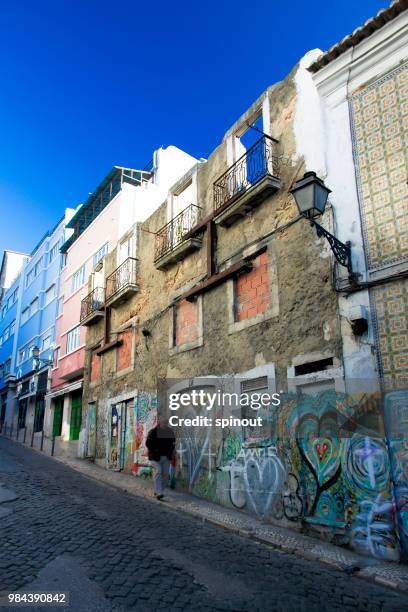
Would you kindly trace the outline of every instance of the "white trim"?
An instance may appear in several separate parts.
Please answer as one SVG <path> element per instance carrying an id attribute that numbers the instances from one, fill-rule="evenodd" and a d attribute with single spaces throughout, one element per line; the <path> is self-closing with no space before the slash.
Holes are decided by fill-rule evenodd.
<path id="1" fill-rule="evenodd" d="M 82 388 L 83 384 L 83 380 L 73 383 L 69 384 L 62 389 L 61 389 L 47 393 L 45 396 L 46 399 L 51 398 L 52 400 L 52 398 L 71 393 L 71 392 L 79 389 Z"/>
<path id="2" fill-rule="evenodd" d="M 66 357 L 69 356 L 78 351 L 81 349 L 86 347 L 86 344 L 81 344 L 83 345 L 80 345 L 71 351 L 67 353 L 63 354 L 65 355 L 60 355 L 59 361 L 60 361 Z"/>

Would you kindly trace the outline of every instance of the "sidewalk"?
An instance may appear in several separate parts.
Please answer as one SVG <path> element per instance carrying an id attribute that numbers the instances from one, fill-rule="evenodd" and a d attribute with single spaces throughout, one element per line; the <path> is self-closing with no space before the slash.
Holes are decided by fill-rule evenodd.
<path id="1" fill-rule="evenodd" d="M 228 509 L 181 492 L 170 490 L 166 491 L 166 502 L 154 501 L 152 482 L 119 472 L 106 470 L 86 460 L 60 457 L 53 457 L 84 475 L 122 490 L 130 494 L 146 498 L 152 503 L 162 503 L 163 510 L 183 512 L 233 532 L 269 545 L 290 554 L 297 554 L 309 559 L 326 563 L 348 573 L 408 593 L 408 565 L 382 561 L 361 555 L 348 550 L 296 532 L 291 530 L 266 523 L 236 510 Z"/>

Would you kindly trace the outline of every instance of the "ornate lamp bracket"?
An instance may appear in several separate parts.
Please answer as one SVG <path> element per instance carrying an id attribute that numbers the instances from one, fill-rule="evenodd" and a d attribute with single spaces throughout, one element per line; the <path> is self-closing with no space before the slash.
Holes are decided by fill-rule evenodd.
<path id="1" fill-rule="evenodd" d="M 309 219 L 311 226 L 315 227 L 316 231 L 318 237 L 325 237 L 328 242 L 333 253 L 336 259 L 342 266 L 346 267 L 351 277 L 353 274 L 352 268 L 351 253 L 351 244 L 349 240 L 345 243 L 340 241 L 333 235 L 324 228 L 319 224 L 312 218 Z"/>

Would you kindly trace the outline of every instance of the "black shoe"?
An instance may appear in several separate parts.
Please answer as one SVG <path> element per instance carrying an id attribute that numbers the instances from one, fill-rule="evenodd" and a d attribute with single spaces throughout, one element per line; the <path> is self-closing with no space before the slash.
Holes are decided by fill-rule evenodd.
<path id="1" fill-rule="evenodd" d="M 162 494 L 158 495 L 156 495 L 157 500 L 162 501 L 164 499 L 164 495 Z"/>

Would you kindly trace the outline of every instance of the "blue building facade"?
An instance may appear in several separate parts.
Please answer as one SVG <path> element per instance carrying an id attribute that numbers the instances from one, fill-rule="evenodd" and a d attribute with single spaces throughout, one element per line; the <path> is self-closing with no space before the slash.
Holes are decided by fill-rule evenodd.
<path id="1" fill-rule="evenodd" d="M 65 240 L 65 228 L 66 220 L 65 215 L 53 229 L 46 233 L 25 261 L 19 274 L 10 287 L 4 291 L 0 307 L 0 427 L 19 429 L 27 428 L 34 433 L 42 431 L 45 406 L 45 396 L 48 387 L 53 360 L 53 348 L 55 337 L 55 323 L 58 310 L 58 302 L 60 275 L 62 264 L 61 246 Z"/>

